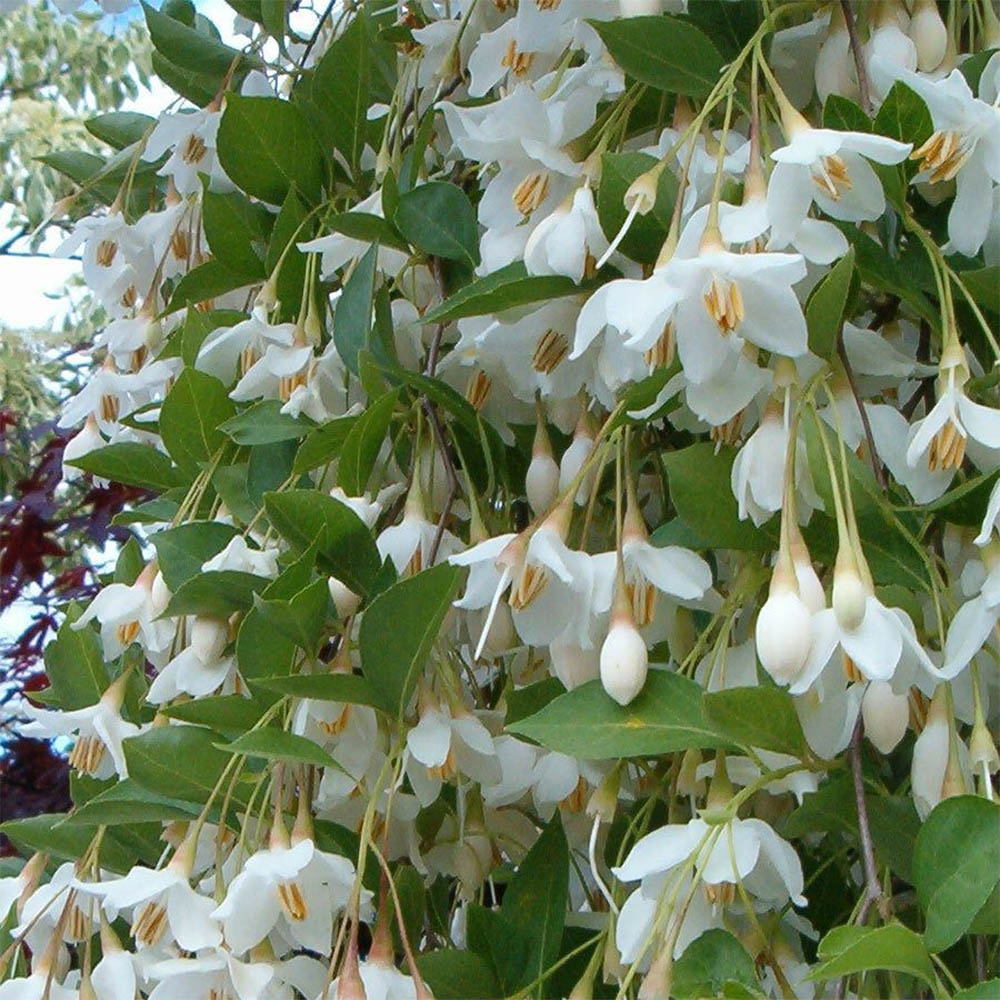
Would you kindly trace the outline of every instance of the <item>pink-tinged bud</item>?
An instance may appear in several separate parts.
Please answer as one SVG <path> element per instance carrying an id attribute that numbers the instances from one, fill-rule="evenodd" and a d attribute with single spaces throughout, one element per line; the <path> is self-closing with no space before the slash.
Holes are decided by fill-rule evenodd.
<path id="1" fill-rule="evenodd" d="M 772 583 L 771 591 L 758 616 L 755 629 L 755 638 L 758 657 L 763 667 L 778 684 L 790 684 L 804 667 L 809 654 L 812 640 L 810 610 L 792 586 L 779 580 L 776 585 Z"/>
<path id="2" fill-rule="evenodd" d="M 945 57 L 948 45 L 948 32 L 938 10 L 936 0 L 918 0 L 909 25 L 908 33 L 916 48 L 918 69 L 923 72 L 931 72 L 939 66 Z"/>
<path id="3" fill-rule="evenodd" d="M 354 615 L 360 606 L 361 600 L 360 596 L 353 591 L 337 578 L 332 576 L 327 579 L 330 595 L 338 614 L 341 619 L 345 619 Z"/>
<path id="4" fill-rule="evenodd" d="M 551 505 L 557 495 L 560 479 L 560 470 L 551 453 L 536 452 L 532 458 L 527 471 L 525 481 L 526 496 L 533 513 L 537 516 L 545 512 Z"/>
<path id="5" fill-rule="evenodd" d="M 645 642 L 628 615 L 617 615 L 612 618 L 612 623 L 600 653 L 600 675 L 603 687 L 609 696 L 622 706 L 629 704 L 643 688 L 648 670 L 648 652 Z"/>
<path id="6" fill-rule="evenodd" d="M 218 619 L 199 616 L 195 618 L 191 627 L 190 640 L 190 645 L 200 660 L 204 663 L 212 663 L 219 659 L 228 642 L 229 630 L 227 623 Z"/>
<path id="7" fill-rule="evenodd" d="M 855 569 L 848 567 L 839 566 L 835 569 L 832 598 L 832 604 L 838 624 L 845 630 L 854 631 L 861 625 L 865 615 L 868 592 Z"/>
<path id="8" fill-rule="evenodd" d="M 891 685 L 884 681 L 875 680 L 869 683 L 862 701 L 862 713 L 865 734 L 880 753 L 888 754 L 897 746 L 906 732 L 909 716 L 908 698 L 904 695 L 898 695 L 893 692 Z"/>

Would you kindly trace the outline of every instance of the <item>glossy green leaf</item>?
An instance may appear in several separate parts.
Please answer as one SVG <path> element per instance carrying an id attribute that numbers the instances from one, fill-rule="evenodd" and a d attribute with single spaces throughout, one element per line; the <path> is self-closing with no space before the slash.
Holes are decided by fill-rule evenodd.
<path id="1" fill-rule="evenodd" d="M 233 731 L 241 733 L 251 728 L 259 721 L 266 707 L 251 699 L 240 695 L 218 695 L 198 698 L 160 707 L 159 712 L 168 717 L 198 725 L 208 726 L 220 732 L 226 733 Z"/>
<path id="2" fill-rule="evenodd" d="M 243 572 L 231 570 L 220 570 L 200 573 L 188 579 L 173 594 L 164 613 L 165 617 L 189 614 L 220 618 L 227 618 L 235 611 L 248 609 L 252 604 L 254 593 L 264 588 L 269 582 L 266 578 Z"/>
<path id="3" fill-rule="evenodd" d="M 671 16 L 650 15 L 622 19 L 591 22 L 607 47 L 613 59 L 627 74 L 640 82 L 669 93 L 701 98 L 707 96 L 718 81 L 724 60 L 710 39 L 694 25 Z"/>
<path id="4" fill-rule="evenodd" d="M 330 602 L 329 589 L 326 579 L 318 579 L 287 600 L 267 600 L 257 596 L 255 600 L 255 607 L 265 620 L 280 633 L 291 640 L 308 653 L 315 653 L 323 635 L 323 627 L 327 619 Z"/>
<path id="5" fill-rule="evenodd" d="M 96 704 L 110 683 L 98 636 L 91 627 L 75 629 L 71 626 L 78 620 L 83 610 L 79 605 L 74 604 L 69 607 L 54 639 L 47 644 L 44 651 L 45 672 L 50 686 L 45 693 L 52 696 L 50 703 L 64 710 L 73 710 Z"/>
<path id="6" fill-rule="evenodd" d="M 280 400 L 262 400 L 220 425 L 220 430 L 237 444 L 251 446 L 303 438 L 313 430 L 314 424 L 308 418 L 292 416 L 281 412 L 282 404 Z"/>
<path id="7" fill-rule="evenodd" d="M 229 761 L 229 755 L 216 749 L 217 736 L 208 729 L 197 726 L 167 726 L 152 728 L 141 734 L 123 741 L 123 749 L 130 779 L 136 784 L 154 793 L 176 799 L 204 804 L 208 799 Z"/>
<path id="8" fill-rule="evenodd" d="M 673 672 L 655 669 L 650 671 L 643 691 L 627 706 L 621 707 L 607 695 L 599 681 L 592 681 L 556 698 L 535 714 L 508 727 L 509 731 L 529 738 L 552 750 L 592 760 L 655 755 L 693 748 L 717 748 L 730 746 L 732 741 L 705 719 L 702 706 L 702 690 L 698 684 Z"/>
<path id="9" fill-rule="evenodd" d="M 442 564 L 397 582 L 374 599 L 362 616 L 359 637 L 362 672 L 378 695 L 381 705 L 394 716 L 402 715 L 457 590 L 461 573 L 457 567 Z"/>
<path id="10" fill-rule="evenodd" d="M 202 196 L 202 220 L 206 237 L 215 260 L 226 267 L 246 283 L 266 278 L 263 255 L 269 235 L 271 217 L 261 206 L 253 203 L 240 192 L 219 193 L 211 190 L 207 184 Z"/>
<path id="11" fill-rule="evenodd" d="M 176 66 L 221 80 L 236 59 L 247 60 L 253 63 L 260 63 L 256 57 L 249 57 L 223 43 L 218 39 L 146 4 L 142 3 L 150 38 L 154 46 L 164 57 Z"/>
<path id="12" fill-rule="evenodd" d="M 350 431 L 358 418 L 352 415 L 334 419 L 309 432 L 297 451 L 293 471 L 298 474 L 310 471 L 337 458 Z"/>
<path id="13" fill-rule="evenodd" d="M 704 932 L 686 947 L 683 953 L 674 965 L 671 995 L 679 1000 L 700 1000 L 704 998 L 725 995 L 724 990 L 727 983 L 734 982 L 751 990 L 760 990 L 753 960 L 735 937 L 725 930 L 714 928 Z"/>
<path id="14" fill-rule="evenodd" d="M 807 754 L 807 747 L 801 725 L 792 698 L 785 690 L 776 687 L 756 686 L 730 688 L 704 694 L 703 704 L 705 719 L 736 744 L 802 757 Z"/>
<path id="15" fill-rule="evenodd" d="M 911 975 L 931 984 L 935 983 L 935 976 L 930 957 L 919 935 L 900 924 L 894 923 L 875 928 L 861 927 L 834 928 L 819 944 L 820 955 L 825 960 L 811 970 L 807 977 L 811 981 L 831 981 L 850 974 L 875 970 L 889 970 Z"/>
<path id="16" fill-rule="evenodd" d="M 146 136 L 156 124 L 156 119 L 151 116 L 133 111 L 113 111 L 90 118 L 84 124 L 87 130 L 98 139 L 119 150 L 138 142 Z"/>
<path id="17" fill-rule="evenodd" d="M 471 951 L 446 948 L 417 955 L 417 967 L 438 1000 L 492 1000 L 503 994 L 491 966 L 485 959 Z"/>
<path id="18" fill-rule="evenodd" d="M 139 822 L 169 822 L 177 820 L 191 820 L 198 812 L 197 806 L 179 799 L 155 793 L 127 778 L 118 781 L 77 808 L 62 821 L 63 826 L 127 825 Z"/>
<path id="19" fill-rule="evenodd" d="M 255 686 L 271 691 L 296 697 L 352 704 L 361 704 L 373 707 L 381 707 L 382 703 L 377 692 L 363 676 L 343 673 L 327 673 L 325 674 L 298 674 L 290 676 L 272 677 L 265 677 L 255 681 Z"/>
<path id="20" fill-rule="evenodd" d="M 964 933 L 1000 879 L 1000 805 L 975 796 L 967 795 L 946 799 L 937 805 L 925 821 L 917 837 L 913 860 L 913 875 L 918 897 L 926 919 L 924 940 L 930 951 L 937 952 L 950 946 Z"/>

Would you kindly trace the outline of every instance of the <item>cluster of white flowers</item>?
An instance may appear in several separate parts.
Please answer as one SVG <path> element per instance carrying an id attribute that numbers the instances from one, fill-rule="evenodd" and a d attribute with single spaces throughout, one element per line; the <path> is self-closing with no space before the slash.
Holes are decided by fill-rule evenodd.
<path id="1" fill-rule="evenodd" d="M 119 872 L 101 856 L 102 826 L 84 855 L 46 876 L 42 853 L 0 886 L 0 917 L 13 913 L 13 960 L 0 998 L 306 1000 L 429 997 L 442 933 L 459 949 L 473 948 L 476 922 L 558 813 L 571 859 L 564 925 L 597 934 L 576 997 L 601 974 L 625 996 L 669 996 L 672 968 L 705 930 L 726 929 L 757 961 L 765 994 L 810 998 L 811 923 L 802 863 L 777 821 L 818 788 L 860 731 L 885 756 L 913 733 L 909 793 L 921 818 L 945 797 L 972 791 L 992 800 L 999 759 L 986 723 L 997 714 L 996 628 L 1000 618 L 1000 416 L 995 404 L 996 319 L 964 279 L 1000 260 L 1000 54 L 1000 26 L 990 1 L 950 5 L 947 23 L 932 0 L 885 0 L 848 25 L 843 6 L 762 3 L 762 18 L 702 89 L 657 92 L 617 48 L 618 29 L 644 17 L 694 30 L 681 0 L 423 0 L 386 21 L 378 59 L 395 61 L 391 99 L 368 109 L 356 164 L 337 146 L 327 199 L 302 214 L 263 277 L 215 286 L 181 309 L 172 292 L 222 252 L 205 225 L 204 199 L 240 190 L 225 170 L 220 128 L 231 100 L 285 102 L 298 69 L 319 74 L 323 52 L 355 29 L 349 3 L 233 84 L 231 72 L 210 104 L 164 113 L 137 146 L 133 167 L 155 164 L 152 208 L 135 217 L 128 193 L 77 222 L 62 251 L 81 254 L 84 278 L 107 314 L 89 383 L 64 407 L 66 477 L 110 446 L 145 446 L 185 466 L 171 433 L 171 390 L 192 372 L 221 386 L 228 414 L 266 411 L 282 433 L 210 449 L 172 517 L 153 505 L 141 519 L 141 540 L 214 521 L 218 544 L 186 554 L 187 572 L 221 589 L 253 582 L 253 602 L 180 603 L 161 558 L 105 587 L 68 629 L 98 635 L 111 680 L 91 706 L 28 709 L 37 735 L 70 737 L 74 771 L 137 793 L 128 749 L 162 730 L 207 726 L 248 739 L 187 819 L 163 819 L 164 855 Z M 350 456 L 374 453 L 352 496 L 337 460 L 250 471 L 274 492 L 311 490 L 371 537 L 390 588 L 360 583 L 357 555 L 331 575 L 315 555 L 334 540 L 332 523 L 298 545 L 245 477 L 240 495 L 216 478 L 243 445 L 363 427 L 383 384 L 372 331 L 370 372 L 343 344 L 355 278 L 368 269 L 367 324 L 390 332 L 380 349 L 415 377 L 416 401 Z M 714 693 L 744 691 L 784 699 L 805 738 L 798 757 L 736 736 L 622 754 L 603 750 L 604 731 L 653 728 L 677 706 L 653 701 L 649 689 L 666 676 Z M 393 657 L 423 649 L 393 717 L 364 655 L 366 610 L 434 566 L 452 566 L 464 581 L 438 633 L 381 636 Z M 325 577 L 320 635 L 298 644 L 289 671 L 307 683 L 260 707 L 243 624 L 275 602 L 303 596 L 312 578 L 280 588 L 303 547 Z M 419 175 L 471 196 L 478 230 L 469 257 L 422 249 L 395 209 Z M 383 865 L 445 889 L 438 927 L 405 926 Z M 562 691 L 580 695 L 577 749 L 511 728 Z M 926 538 L 917 515 L 942 508 L 952 487 L 981 506 Z M 277 290 L 293 253 L 303 260 L 301 305 L 289 313 Z M 913 117 L 894 137 L 872 127 L 880 107 Z M 482 290 L 482 308 L 446 311 L 463 284 Z M 926 286 L 895 287 L 888 266 L 926 271 Z M 246 204 L 272 221 L 280 206 L 258 196 Z M 687 499 L 672 453 L 691 457 Z M 499 488 L 493 458 L 506 454 L 508 483 Z M 240 722 L 240 698 L 257 710 L 257 725 Z M 454 234 L 456 220 L 425 218 Z"/>

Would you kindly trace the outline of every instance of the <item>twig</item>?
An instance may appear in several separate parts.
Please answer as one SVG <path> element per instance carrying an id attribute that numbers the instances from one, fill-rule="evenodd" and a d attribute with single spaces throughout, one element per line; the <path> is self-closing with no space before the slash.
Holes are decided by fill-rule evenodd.
<path id="1" fill-rule="evenodd" d="M 857 32 L 855 20 L 850 0 L 840 0 L 847 29 L 858 81 L 861 104 L 866 114 L 870 117 L 873 111 L 869 82 L 863 54 Z"/>
<path id="2" fill-rule="evenodd" d="M 882 891 L 876 868 L 867 808 L 864 792 L 864 782 L 862 770 L 862 752 L 863 722 L 860 715 L 855 726 L 848 752 L 850 761 L 854 790 L 863 865 L 865 874 L 865 893 L 855 921 L 859 926 L 864 924 L 871 905 L 882 898 Z"/>
<path id="3" fill-rule="evenodd" d="M 887 483 L 884 467 L 880 460 L 876 451 L 873 434 L 868 415 L 860 397 L 856 379 L 849 361 L 843 339 L 843 333 L 842 328 L 837 337 L 837 351 L 844 368 L 847 379 L 860 415 L 867 442 L 870 455 L 870 460 L 876 480 L 883 492 L 887 490 Z"/>

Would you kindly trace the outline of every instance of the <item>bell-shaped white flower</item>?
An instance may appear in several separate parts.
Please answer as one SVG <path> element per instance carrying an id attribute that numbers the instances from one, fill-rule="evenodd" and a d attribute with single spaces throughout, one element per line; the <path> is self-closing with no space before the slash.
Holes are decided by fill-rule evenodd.
<path id="1" fill-rule="evenodd" d="M 528 238 L 524 251 L 524 261 L 528 273 L 533 275 L 556 274 L 567 275 L 579 284 L 587 271 L 609 246 L 599 222 L 592 192 L 588 182 L 584 182 L 574 193 L 536 226 Z"/>
<path id="2" fill-rule="evenodd" d="M 254 549 L 248 545 L 243 535 L 235 535 L 223 550 L 201 564 L 202 572 L 230 570 L 269 578 L 273 578 L 278 575 L 278 552 L 276 548 Z"/>
<path id="3" fill-rule="evenodd" d="M 833 5 L 828 31 L 816 57 L 814 73 L 816 89 L 820 102 L 825 104 L 828 97 L 833 94 L 852 99 L 858 98 L 858 86 L 856 72 L 850 50 L 850 39 L 842 9 L 837 5 Z"/>
<path id="4" fill-rule="evenodd" d="M 190 623 L 189 644 L 163 667 L 149 689 L 146 699 L 152 704 L 159 705 L 168 702 L 183 692 L 194 697 L 204 697 L 224 684 L 235 673 L 236 667 L 235 657 L 222 655 L 229 641 L 229 622 L 197 615 Z"/>
<path id="5" fill-rule="evenodd" d="M 897 746 L 906 731 L 909 719 L 909 705 L 906 695 L 897 695 L 886 681 L 875 680 L 868 684 L 862 702 L 861 708 L 865 734 L 880 753 L 888 754 Z"/>
<path id="6" fill-rule="evenodd" d="M 774 151 L 771 157 L 777 162 L 769 180 L 767 200 L 775 242 L 791 242 L 814 203 L 829 216 L 844 221 L 872 220 L 881 216 L 885 208 L 885 198 L 880 181 L 868 160 L 884 164 L 896 164 L 906 159 L 913 146 L 886 137 L 858 132 L 846 132 L 810 126 L 800 114 L 789 106 L 782 109 L 788 144 Z"/>
<path id="7" fill-rule="evenodd" d="M 428 520 L 425 510 L 418 469 L 415 474 L 405 504 L 403 517 L 399 524 L 386 527 L 375 541 L 381 557 L 391 559 L 398 574 L 415 574 L 451 556 L 462 548 L 462 543 L 454 534 L 446 529 L 441 534 L 437 552 L 432 552 L 438 535 L 437 524 Z"/>
<path id="8" fill-rule="evenodd" d="M 229 384 L 235 376 L 242 377 L 261 359 L 270 346 L 291 347 L 295 336 L 295 327 L 294 323 L 270 324 L 262 308 L 255 308 L 249 318 L 233 325 L 221 327 L 211 332 L 202 343 L 195 362 L 195 367 Z"/>
<path id="9" fill-rule="evenodd" d="M 989 449 L 1000 448 L 1000 411 L 974 402 L 965 395 L 964 387 L 969 377 L 968 363 L 965 353 L 956 336 L 952 335 L 941 357 L 937 387 L 937 402 L 927 415 L 912 426 L 906 453 L 907 464 L 914 466 L 923 462 L 931 471 L 957 469 L 962 463 L 969 437 Z"/>
<path id="10" fill-rule="evenodd" d="M 158 171 L 159 175 L 172 178 L 176 190 L 184 196 L 201 193 L 200 174 L 205 174 L 226 186 L 231 186 L 216 158 L 216 138 L 222 114 L 217 106 L 203 109 L 162 114 L 146 142 L 142 155 L 146 161 L 155 161 L 170 150 L 170 155 Z"/>

